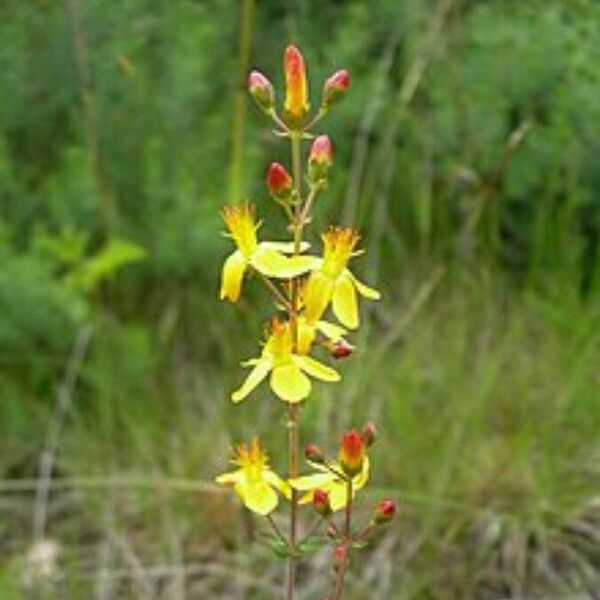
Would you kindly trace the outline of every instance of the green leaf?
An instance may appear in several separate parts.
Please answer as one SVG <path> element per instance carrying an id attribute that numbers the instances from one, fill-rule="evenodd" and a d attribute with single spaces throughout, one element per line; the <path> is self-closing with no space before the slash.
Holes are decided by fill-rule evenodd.
<path id="1" fill-rule="evenodd" d="M 368 549 L 372 546 L 372 541 L 368 540 L 362 540 L 360 541 L 356 541 L 352 543 L 351 547 L 353 550 L 360 551 L 364 551 Z"/>
<path id="2" fill-rule="evenodd" d="M 105 247 L 92 257 L 86 260 L 73 270 L 65 277 L 66 283 L 79 291 L 90 292 L 103 280 L 113 275 L 124 265 L 142 260 L 146 255 L 146 251 L 135 243 L 122 239 L 113 239 L 108 242 Z"/>
<path id="3" fill-rule="evenodd" d="M 321 537 L 312 537 L 298 545 L 297 549 L 297 553 L 301 556 L 305 556 L 313 553 L 318 550 L 322 547 L 327 544 L 328 541 L 327 538 Z"/>

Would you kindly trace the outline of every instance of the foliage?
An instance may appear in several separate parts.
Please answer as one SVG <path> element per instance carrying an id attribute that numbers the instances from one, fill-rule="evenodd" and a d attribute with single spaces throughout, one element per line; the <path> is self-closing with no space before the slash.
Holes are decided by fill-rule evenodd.
<path id="1" fill-rule="evenodd" d="M 600 214 L 599 4 L 593 0 L 465 0 L 454 2 L 414 100 L 407 107 L 397 101 L 406 73 L 422 50 L 436 2 L 384 0 L 316 1 L 255 3 L 251 64 L 282 77 L 278 49 L 291 36 L 306 48 L 311 79 L 318 81 L 343 64 L 352 72 L 354 90 L 329 121 L 338 167 L 315 213 L 315 226 L 354 217 L 369 243 L 358 273 L 379 284 L 387 300 L 367 324 L 370 345 L 404 319 L 420 286 L 438 263 L 447 267 L 441 287 L 387 353 L 390 377 L 373 383 L 358 346 L 352 375 L 345 379 L 346 409 L 356 420 L 384 413 L 390 430 L 406 432 L 395 446 L 380 442 L 394 453 L 376 483 L 414 492 L 405 527 L 397 532 L 407 553 L 415 539 L 423 544 L 392 569 L 398 598 L 499 598 L 476 578 L 481 569 L 493 580 L 499 569 L 493 558 L 513 548 L 534 523 L 538 551 L 558 541 L 561 553 L 545 576 L 504 568 L 504 595 L 557 589 L 548 573 L 560 572 L 561 557 L 573 555 L 562 526 L 597 491 L 598 321 Z M 206 457 L 251 432 L 221 399 L 237 382 L 221 368 L 256 350 L 245 339 L 267 315 L 254 313 L 256 282 L 250 281 L 248 298 L 227 316 L 218 311 L 216 262 L 227 247 L 216 235 L 219 207 L 228 196 L 230 148 L 238 59 L 239 1 L 79 0 L 89 65 L 99 161 L 95 168 L 72 24 L 64 2 L 5 0 L 0 7 L 0 476 L 34 476 L 58 386 L 80 329 L 91 324 L 95 330 L 57 457 L 57 472 L 80 475 L 123 469 L 164 472 L 176 478 L 208 477 L 221 467 Z M 268 159 L 283 157 L 255 107 L 246 106 L 245 143 L 241 188 L 272 218 L 261 182 Z M 145 251 L 145 260 L 120 265 L 90 288 L 88 276 L 67 275 L 121 240 Z M 31 512 L 0 497 L 0 551 L 21 555 Z M 131 504 L 147 532 L 168 540 L 161 511 L 145 510 L 150 499 L 136 497 Z M 90 491 L 81 521 L 96 541 L 106 495 Z M 198 502 L 173 500 L 181 528 L 202 526 Z M 331 405 L 324 390 L 324 408 L 310 416 L 305 435 L 330 433 Z M 496 505 L 487 522 L 434 504 L 459 499 L 475 511 Z M 532 123 L 519 148 L 503 164 L 504 143 L 523 121 Z M 502 535 L 481 554 L 472 553 L 472 541 L 488 526 Z M 584 586 L 576 570 L 564 574 L 565 595 Z M 0 586 L 9 590 L 16 559 L 0 568 Z M 83 547 L 70 522 L 59 532 L 74 549 Z M 276 421 L 275 413 L 248 403 L 255 420 Z M 148 561 L 166 561 L 171 550 L 151 547 Z M 117 519 L 125 530 L 131 524 L 125 506 Z M 378 590 L 384 595 L 386 577 L 376 568 Z M 275 425 L 265 442 L 276 448 Z M 548 504 L 559 513 L 548 523 Z M 467 225 L 484 205 L 474 229 Z M 229 532 L 223 545 L 238 543 Z"/>

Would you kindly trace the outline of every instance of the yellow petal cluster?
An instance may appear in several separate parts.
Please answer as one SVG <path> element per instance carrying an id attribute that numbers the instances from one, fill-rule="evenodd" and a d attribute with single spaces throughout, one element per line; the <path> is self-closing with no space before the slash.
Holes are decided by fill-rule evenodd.
<path id="1" fill-rule="evenodd" d="M 279 500 L 278 493 L 289 499 L 291 495 L 290 486 L 269 468 L 267 453 L 261 447 L 258 439 L 254 438 L 250 445 L 242 444 L 235 449 L 235 456 L 233 462 L 238 468 L 234 471 L 219 475 L 216 479 L 216 483 L 232 486 L 235 492 L 240 498 L 245 506 L 252 511 L 261 515 L 268 515 L 277 507 Z"/>
<path id="2" fill-rule="evenodd" d="M 228 230 L 227 236 L 234 240 L 237 248 L 225 261 L 222 269 L 220 295 L 220 299 L 228 299 L 232 302 L 236 302 L 240 296 L 244 274 L 249 267 L 270 278 L 287 279 L 293 278 L 307 272 L 311 267 L 314 261 L 311 257 L 303 256 L 297 256 L 289 257 L 284 255 L 294 253 L 293 244 L 285 242 L 259 242 L 257 238 L 257 230 L 260 225 L 256 223 L 254 206 L 247 204 L 222 208 L 222 216 Z"/>
<path id="3" fill-rule="evenodd" d="M 376 300 L 380 298 L 380 293 L 359 281 L 350 271 L 347 267 L 350 258 L 359 254 L 354 249 L 360 238 L 359 234 L 352 228 L 331 227 L 322 236 L 324 248 L 323 257 L 315 260 L 310 276 L 304 290 L 305 317 L 310 322 L 318 321 L 331 302 L 334 314 L 343 325 L 351 329 L 357 328 L 359 324 L 358 304 L 356 292 L 367 298 Z"/>
<path id="4" fill-rule="evenodd" d="M 312 492 L 317 489 L 322 489 L 328 493 L 331 508 L 334 512 L 342 509 L 347 505 L 349 497 L 348 492 L 348 480 L 343 474 L 343 467 L 338 462 L 326 465 L 311 463 L 317 473 L 288 480 L 291 487 L 300 492 L 306 492 L 300 499 L 301 505 L 312 501 Z M 367 484 L 370 472 L 370 465 L 369 458 L 365 456 L 361 469 L 352 479 L 352 497 Z"/>
<path id="5" fill-rule="evenodd" d="M 281 399 L 290 403 L 297 403 L 305 399 L 310 393 L 312 386 L 309 376 L 328 382 L 339 381 L 340 375 L 333 369 L 305 354 L 293 352 L 293 344 L 291 327 L 289 323 L 273 319 L 271 326 L 271 332 L 260 357 L 248 360 L 242 365 L 254 367 L 243 383 L 231 396 L 233 402 L 239 402 L 245 398 L 270 374 L 270 386 L 274 393 Z"/>

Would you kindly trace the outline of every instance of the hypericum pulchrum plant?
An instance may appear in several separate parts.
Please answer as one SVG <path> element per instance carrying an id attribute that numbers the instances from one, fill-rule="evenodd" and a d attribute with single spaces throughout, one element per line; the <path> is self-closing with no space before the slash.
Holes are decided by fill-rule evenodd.
<path id="1" fill-rule="evenodd" d="M 313 134 L 315 126 L 346 93 L 350 82 L 348 71 L 340 70 L 325 81 L 319 110 L 311 119 L 305 63 L 301 52 L 294 46 L 288 46 L 284 58 L 286 93 L 282 115 L 276 110 L 274 86 L 262 73 L 253 70 L 248 79 L 248 89 L 255 102 L 277 125 L 276 135 L 290 140 L 292 175 L 280 163 L 272 163 L 268 169 L 266 183 L 269 193 L 285 214 L 291 241 L 259 241 L 257 233 L 259 226 L 253 205 L 245 204 L 223 208 L 222 215 L 230 237 L 237 247 L 223 264 L 220 297 L 235 303 L 240 296 L 245 273 L 250 272 L 258 278 L 272 297 L 275 314 L 271 320 L 267 337 L 259 356 L 241 364 L 252 369 L 243 383 L 230 397 L 238 404 L 268 377 L 272 392 L 287 405 L 288 477 L 281 478 L 270 467 L 267 454 L 257 438 L 236 448 L 233 461 L 236 468 L 217 477 L 216 482 L 231 486 L 248 509 L 264 517 L 273 531 L 266 539 L 276 555 L 289 561 L 284 596 L 288 600 L 294 598 L 296 562 L 325 543 L 332 543 L 333 580 L 331 593 L 325 600 L 338 600 L 342 597 L 345 576 L 352 554 L 361 550 L 375 529 L 393 518 L 396 508 L 392 500 L 378 502 L 367 525 L 354 529 L 352 519 L 355 494 L 369 481 L 370 465 L 367 450 L 375 438 L 375 426 L 369 423 L 359 431 L 354 429 L 343 433 L 337 459 L 331 461 L 317 445 L 309 444 L 305 450 L 306 460 L 314 472 L 304 476 L 299 475 L 299 441 L 298 426 L 302 405 L 310 395 L 313 379 L 332 383 L 341 380 L 338 372 L 310 355 L 319 348 L 338 360 L 350 356 L 354 347 L 345 339 L 348 331 L 359 327 L 358 294 L 373 301 L 379 298 L 379 293 L 358 280 L 348 267 L 349 260 L 362 252 L 356 248 L 360 235 L 350 227 L 331 226 L 322 234 L 323 254 L 319 257 L 307 254 L 310 245 L 304 240 L 305 230 L 310 223 L 315 200 L 326 187 L 333 160 L 332 144 L 327 136 Z M 272 517 L 281 496 L 290 503 L 289 526 L 285 534 Z M 317 522 L 306 531 L 299 525 L 300 506 L 308 506 Z M 312 140 L 304 177 L 303 142 Z M 329 306 L 340 325 L 323 320 Z"/>

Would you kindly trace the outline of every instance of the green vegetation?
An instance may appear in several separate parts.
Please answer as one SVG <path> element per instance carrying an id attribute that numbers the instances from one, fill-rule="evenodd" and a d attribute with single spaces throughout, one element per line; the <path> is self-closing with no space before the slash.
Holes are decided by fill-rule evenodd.
<path id="1" fill-rule="evenodd" d="M 355 220 L 366 234 L 368 253 L 356 267 L 386 298 L 372 312 L 339 394 L 318 387 L 322 402 L 308 405 L 304 440 L 371 418 L 380 424 L 381 436 L 374 449 L 374 489 L 400 498 L 404 511 L 372 553 L 364 576 L 351 582 L 354 598 L 409 599 L 591 598 L 600 587 L 600 126 L 600 5 L 593 0 L 351 1 L 259 2 L 254 11 L 250 65 L 281 75 L 280 55 L 290 35 L 306 53 L 315 100 L 324 76 L 344 65 L 353 75 L 351 91 L 327 124 L 337 151 L 333 182 L 316 209 L 318 223 Z M 257 298 L 223 309 L 217 298 L 219 266 L 226 253 L 218 210 L 238 188 L 255 201 L 261 214 L 275 212 L 260 181 L 269 160 L 285 158 L 285 147 L 261 132 L 267 125 L 249 101 L 233 132 L 239 64 L 240 1 L 4 0 L 0 12 L 0 598 L 278 598 L 278 570 L 271 571 L 253 527 L 231 499 L 203 484 L 223 469 L 230 443 L 250 434 L 244 423 L 257 422 L 276 462 L 281 414 L 275 402 L 249 399 L 241 417 L 226 398 L 244 374 L 234 367 L 240 356 L 253 356 L 254 315 L 263 311 Z M 58 579 L 36 589 L 26 557 L 37 535 L 59 543 Z M 64 480 L 42 503 L 36 489 L 41 452 L 50 445 L 65 397 L 69 406 L 54 448 L 53 476 Z M 318 594 L 321 572 L 308 566 L 302 576 L 308 600 Z M 234 135 L 246 135 L 241 157 L 231 151 Z M 449 8 L 436 32 L 440 4 Z M 253 538 L 252 557 L 241 550 Z"/>

